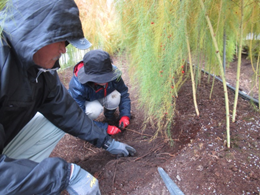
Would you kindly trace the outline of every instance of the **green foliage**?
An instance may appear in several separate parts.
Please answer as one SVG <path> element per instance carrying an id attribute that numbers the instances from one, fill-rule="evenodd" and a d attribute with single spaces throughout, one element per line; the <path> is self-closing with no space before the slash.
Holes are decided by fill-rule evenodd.
<path id="1" fill-rule="evenodd" d="M 0 3 L 0 10 L 2 10 L 8 1 L 9 0 L 1 0 Z"/>
<path id="2" fill-rule="evenodd" d="M 117 52 L 119 48 L 121 37 L 118 36 L 120 35 L 118 32 L 120 26 L 117 18 L 117 13 L 115 13 L 114 6 L 108 3 L 111 1 L 103 0 L 98 0 L 94 1 L 90 0 L 75 0 L 79 8 L 81 20 L 83 25 L 83 29 L 85 36 L 92 44 L 91 49 L 96 49 L 100 48 L 106 51 L 110 54 Z"/>
<path id="3" fill-rule="evenodd" d="M 217 75 L 221 74 L 219 56 L 226 58 L 227 67 L 237 53 L 237 45 L 239 41 L 240 34 L 241 0 L 203 0 L 205 11 L 202 10 L 200 3 L 196 0 L 127 0 L 129 1 L 114 0 L 111 5 L 105 0 L 89 1 L 91 0 L 76 0 L 79 7 L 84 31 L 86 36 L 93 45 L 91 49 L 97 48 L 101 48 L 112 54 L 126 52 L 129 58 L 130 67 L 129 71 L 132 81 L 135 82 L 140 94 L 140 104 L 145 110 L 147 114 L 147 121 L 151 121 L 155 120 L 159 130 L 164 129 L 169 129 L 175 112 L 176 97 L 178 99 L 178 92 L 184 81 L 188 77 L 190 72 L 186 65 L 188 59 L 189 51 L 187 47 L 187 39 L 189 43 L 194 67 L 194 75 L 196 87 L 200 84 L 201 73 L 200 68 L 208 72 Z M 243 45 L 248 48 L 250 59 L 256 75 L 256 82 L 258 82 L 259 66 L 259 42 L 254 39 L 250 40 L 246 40 L 247 34 L 260 35 L 260 29 L 259 24 L 260 4 L 259 0 L 247 0 L 244 4 L 243 38 L 244 36 Z M 207 21 L 206 21 L 207 16 L 212 26 L 214 34 L 214 41 Z M 226 51 L 225 56 L 223 53 L 224 49 L 224 34 L 226 37 Z M 212 85 L 212 92 L 214 89 L 214 85 Z M 184 75 L 181 71 L 185 71 Z"/>
<path id="4" fill-rule="evenodd" d="M 72 66 L 75 66 L 78 62 L 83 60 L 84 54 L 88 51 L 80 50 L 76 48 L 70 44 L 66 48 L 66 53 L 61 56 L 60 61 L 61 69 L 65 69 Z"/>
<path id="5" fill-rule="evenodd" d="M 201 9 L 200 5 L 197 0 L 173 1 L 175 0 L 155 0 L 151 1 L 145 0 L 131 0 L 129 1 L 116 1 L 116 7 L 121 19 L 121 28 L 120 32 L 123 39 L 120 47 L 126 49 L 130 56 L 131 62 L 130 72 L 132 73 L 133 80 L 138 84 L 139 88 L 141 105 L 145 108 L 148 114 L 147 117 L 154 116 L 157 120 L 161 120 L 163 115 L 170 120 L 174 115 L 174 109 L 172 105 L 184 78 L 181 72 L 181 67 L 187 59 L 188 53 L 186 41 L 187 36 L 190 44 L 193 60 L 196 66 L 203 68 L 207 71 L 214 74 L 219 75 L 220 71 L 218 67 L 217 52 L 223 57 L 223 40 L 224 32 L 226 35 L 226 58 L 227 64 L 233 60 L 234 55 L 236 55 L 236 47 L 239 36 L 240 0 L 229 1 L 219 0 L 210 0 L 204 1 L 206 12 L 211 21 L 219 49 L 219 51 L 215 50 L 209 28 L 205 18 L 205 14 Z M 243 38 L 249 33 L 260 34 L 259 29 L 259 8 L 260 4 L 258 0 L 248 0 L 245 6 L 244 12 L 247 18 Z M 196 83 L 199 84 L 201 72 L 197 70 L 195 73 Z M 258 46 L 254 45 L 255 51 Z"/>
<path id="6" fill-rule="evenodd" d="M 2 30 L 3 30 L 2 26 L 5 18 L 5 14 L 3 13 L 0 17 L 0 22 L 1 20 L 0 27 L 0 34 L 2 34 Z M 8 1 L 9 0 L 1 0 L 0 3 L 0 12 L 2 10 Z"/>

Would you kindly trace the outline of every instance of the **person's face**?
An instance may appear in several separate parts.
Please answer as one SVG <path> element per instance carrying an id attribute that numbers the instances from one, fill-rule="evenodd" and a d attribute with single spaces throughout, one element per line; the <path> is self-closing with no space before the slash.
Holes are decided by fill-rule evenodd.
<path id="1" fill-rule="evenodd" d="M 59 42 L 50 44 L 46 46 L 45 46 L 36 52 L 33 57 L 34 62 L 41 67 L 47 69 L 52 69 L 56 61 L 60 58 L 61 54 L 65 53 L 66 52 L 65 41 L 62 42 Z"/>

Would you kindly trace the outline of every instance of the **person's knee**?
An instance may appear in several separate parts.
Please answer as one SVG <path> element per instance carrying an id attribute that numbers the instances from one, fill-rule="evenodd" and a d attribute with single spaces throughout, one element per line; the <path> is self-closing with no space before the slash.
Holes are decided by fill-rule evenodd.
<path id="1" fill-rule="evenodd" d="M 106 109 L 110 110 L 114 110 L 119 106 L 121 98 L 121 94 L 116 90 L 113 91 L 113 92 L 109 94 L 106 98 L 106 103 L 104 105 Z"/>
<path id="2" fill-rule="evenodd" d="M 60 129 L 48 120 L 41 114 L 37 113 L 23 128 L 11 141 L 4 149 L 2 152 L 12 158 L 19 159 L 28 159 L 32 160 L 36 162 L 40 162 L 44 159 L 48 157 L 60 139 L 64 136 L 65 132 Z"/>
<path id="3" fill-rule="evenodd" d="M 103 111 L 104 108 L 103 107 L 99 102 L 99 101 L 96 100 L 91 102 L 86 102 L 85 105 L 85 113 L 87 114 L 89 118 L 93 120 L 97 118 Z"/>
<path id="4" fill-rule="evenodd" d="M 31 131 L 34 135 L 38 134 L 37 136 L 37 138 L 40 134 L 43 139 L 49 139 L 49 137 L 57 137 L 55 136 L 61 137 L 66 133 L 60 129 L 51 122 L 40 113 L 38 111 L 35 115 L 23 129 L 31 129 Z M 32 131 L 33 130 L 35 131 Z"/>

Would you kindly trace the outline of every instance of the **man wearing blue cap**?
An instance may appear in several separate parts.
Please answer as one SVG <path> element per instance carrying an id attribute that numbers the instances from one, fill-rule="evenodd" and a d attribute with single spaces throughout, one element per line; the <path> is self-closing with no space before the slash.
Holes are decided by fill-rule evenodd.
<path id="1" fill-rule="evenodd" d="M 121 71 L 113 64 L 109 54 L 102 50 L 96 49 L 98 50 L 92 50 L 86 53 L 82 61 L 76 64 L 73 71 L 73 76 L 70 82 L 69 87 L 69 91 L 72 96 L 82 109 L 90 118 L 94 120 L 104 111 L 104 115 L 109 122 L 114 122 L 115 120 L 114 112 L 119 106 L 119 122 L 118 127 L 95 121 L 97 125 L 104 129 L 107 129 L 107 134 L 114 135 L 121 132 L 120 128 L 123 129 L 129 125 L 131 116 L 130 112 L 131 108 L 131 102 L 129 97 L 128 88 L 125 84 L 123 80 L 121 75 Z"/>
<path id="2" fill-rule="evenodd" d="M 67 162 L 60 158 L 48 158 L 51 152 L 66 132 L 89 142 L 98 147 L 102 147 L 112 154 L 123 156 L 134 155 L 135 149 L 128 145 L 114 140 L 102 129 L 95 125 L 85 114 L 61 83 L 56 71 L 59 67 L 59 57 L 66 52 L 66 45 L 71 44 L 80 49 L 87 49 L 92 45 L 84 38 L 77 6 L 73 0 L 40 1 L 22 0 L 9 0 L 7 5 L 0 13 L 0 22 L 2 30 L 0 48 L 0 175 L 1 179 L 0 186 L 0 194 L 26 195 L 31 194 L 58 194 L 65 189 L 71 194 L 100 194 L 98 180 L 75 164 Z"/>

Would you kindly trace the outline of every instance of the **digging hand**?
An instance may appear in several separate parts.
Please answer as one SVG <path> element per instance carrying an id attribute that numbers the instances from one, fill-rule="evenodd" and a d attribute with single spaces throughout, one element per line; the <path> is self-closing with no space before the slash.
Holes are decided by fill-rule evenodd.
<path id="1" fill-rule="evenodd" d="M 119 128 L 122 129 L 126 128 L 130 123 L 129 118 L 128 116 L 125 116 L 121 117 L 121 118 L 119 122 Z"/>
<path id="2" fill-rule="evenodd" d="M 99 187 L 98 180 L 89 173 L 83 169 L 79 166 L 75 164 L 71 163 L 71 172 L 69 184 L 67 188 L 66 189 L 70 195 L 87 195 L 91 194 L 96 195 L 101 195 Z"/>
<path id="3" fill-rule="evenodd" d="M 121 132 L 121 130 L 115 126 L 108 125 L 107 132 L 109 135 L 114 135 Z"/>
<path id="4" fill-rule="evenodd" d="M 124 143 L 118 142 L 120 141 L 115 141 L 114 139 L 110 138 L 105 144 L 105 146 L 104 144 L 106 150 L 112 154 L 118 155 L 117 156 L 117 158 L 121 157 L 132 156 L 136 153 L 136 150 L 132 147 Z"/>

